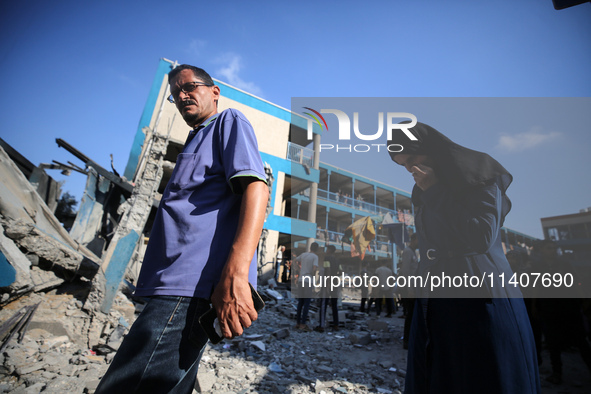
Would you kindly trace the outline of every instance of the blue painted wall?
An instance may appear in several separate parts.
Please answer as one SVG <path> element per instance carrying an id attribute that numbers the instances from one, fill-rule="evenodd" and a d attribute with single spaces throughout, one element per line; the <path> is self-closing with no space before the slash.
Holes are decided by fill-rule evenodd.
<path id="1" fill-rule="evenodd" d="M 319 171 L 311 169 L 309 175 L 305 174 L 302 164 L 294 163 L 284 158 L 280 158 L 266 153 L 261 153 L 261 157 L 264 163 L 268 164 L 271 168 L 274 179 L 271 195 L 271 202 L 274 204 L 277 194 L 283 192 L 277 190 L 277 181 L 279 172 L 283 172 L 287 175 L 294 176 L 313 182 L 319 182 Z M 264 228 L 284 233 L 305 237 L 314 237 L 316 230 L 316 224 L 286 217 L 274 215 L 272 211 L 264 223 Z M 295 171 L 299 175 L 301 170 L 305 177 L 293 175 Z"/>
<path id="2" fill-rule="evenodd" d="M 118 241 L 105 271 L 105 278 L 106 282 L 105 287 L 105 293 L 101 307 L 101 311 L 108 313 L 111 307 L 119 286 L 122 280 L 129 261 L 130 261 L 137 244 L 140 236 L 136 231 L 133 230 Z"/>

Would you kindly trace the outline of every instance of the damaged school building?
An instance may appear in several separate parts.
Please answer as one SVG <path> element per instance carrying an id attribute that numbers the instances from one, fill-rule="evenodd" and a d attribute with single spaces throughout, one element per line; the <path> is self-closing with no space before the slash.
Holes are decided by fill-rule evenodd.
<path id="1" fill-rule="evenodd" d="M 54 183 L 38 181 L 48 177 L 42 167 L 37 169 L 11 149 L 17 167 L 3 150 L 2 172 L 11 174 L 10 180 L 4 176 L 1 199 L 3 238 L 14 242 L 18 248 L 60 266 L 76 275 L 81 275 L 93 280 L 93 290 L 86 303 L 85 308 L 108 312 L 121 282 L 132 286 L 137 277 L 159 199 L 171 175 L 177 156 L 182 150 L 189 129 L 174 105 L 167 101 L 169 90 L 167 73 L 179 63 L 161 58 L 135 136 L 130 132 L 133 144 L 124 174 L 120 175 L 99 165 L 84 153 L 59 138 L 57 144 L 72 153 L 83 165 L 57 163 L 44 168 L 80 171 L 87 174 L 86 188 L 76 217 L 69 232 L 60 225 L 52 214 L 59 193 Z M 358 273 L 359 259 L 350 258 L 352 248 L 365 255 L 365 259 L 376 266 L 384 260 L 396 267 L 397 255 L 395 235 L 414 231 L 414 214 L 410 193 L 319 161 L 319 149 L 322 130 L 314 126 L 312 141 L 307 138 L 307 118 L 216 79 L 221 90 L 218 109 L 235 108 L 243 112 L 252 124 L 256 134 L 270 189 L 266 220 L 259 245 L 259 279 L 264 282 L 275 275 L 275 257 L 280 246 L 286 246 L 288 254 L 299 254 L 314 240 L 322 247 L 333 244 L 345 259 L 345 267 L 352 274 Z M 503 239 L 506 250 L 531 247 L 534 238 L 503 227 Z M 349 236 L 352 223 L 369 224 L 367 240 L 360 244 Z M 16 269 L 19 279 L 26 264 L 12 261 L 3 241 L 3 255 Z M 52 244 L 53 251 L 49 252 L 40 244 Z M 28 178 L 27 187 L 21 183 Z"/>
<path id="2" fill-rule="evenodd" d="M 142 301 L 131 297 L 161 195 L 170 177 L 189 130 L 176 108 L 166 100 L 169 93 L 167 74 L 177 63 L 161 58 L 136 132 L 128 131 L 133 144 L 124 174 L 102 167 L 92 159 L 92 152 L 82 152 L 58 137 L 56 143 L 73 155 L 72 161 L 35 166 L 0 139 L 0 316 L 0 393 L 11 389 L 44 390 L 50 392 L 93 392 L 128 328 L 142 308 Z M 395 269 L 401 236 L 414 230 L 414 214 L 410 193 L 320 161 L 321 127 L 313 126 L 313 139 L 308 139 L 308 119 L 216 79 L 221 91 L 218 109 L 235 108 L 246 114 L 255 131 L 270 190 L 266 219 L 258 250 L 259 285 L 266 285 L 275 275 L 277 250 L 284 245 L 288 255 L 300 255 L 313 240 L 323 247 L 334 245 L 346 272 L 351 275 L 359 274 L 360 258 L 351 255 L 364 255 L 370 270 L 385 262 Z M 358 343 L 358 334 L 350 334 L 347 343 L 343 343 L 344 336 L 332 336 L 335 348 L 350 353 L 380 342 L 399 341 L 401 328 L 382 322 L 366 322 L 366 315 L 347 311 L 347 325 L 357 331 L 367 331 L 363 345 Z M 87 175 L 86 187 L 76 215 L 65 226 L 56 218 L 55 211 L 61 193 L 59 184 L 48 175 L 48 170 L 76 171 Z M 284 303 L 273 297 L 268 298 L 269 313 L 254 328 L 260 338 L 288 337 L 294 308 L 288 295 L 284 293 Z M 318 388 L 319 381 L 310 380 L 310 370 L 302 370 L 288 364 L 301 354 L 295 351 L 306 333 L 294 333 L 294 345 L 264 342 L 286 358 L 270 357 L 263 372 L 277 370 L 277 363 L 294 375 L 296 380 Z M 529 248 L 535 239 L 503 227 L 503 240 L 506 250 Z M 375 385 L 388 382 L 387 373 L 394 370 L 390 362 L 373 361 L 368 368 L 383 364 L 384 374 L 356 368 Z M 326 352 L 320 358 L 327 381 L 334 378 L 331 355 Z M 235 340 L 231 349 L 256 357 L 246 346 L 253 337 Z M 351 311 L 356 311 L 358 303 L 357 289 L 346 289 Z M 370 335 L 372 324 L 380 326 L 381 336 Z M 221 369 L 225 356 L 210 362 Z M 267 384 L 285 387 L 271 376 Z M 281 335 L 271 329 L 278 327 L 287 332 Z M 227 379 L 229 388 L 238 380 Z M 273 315 L 274 310 L 286 316 L 282 318 Z M 313 353 L 318 346 L 310 345 L 309 354 Z M 392 354 L 384 347 L 384 354 Z"/>

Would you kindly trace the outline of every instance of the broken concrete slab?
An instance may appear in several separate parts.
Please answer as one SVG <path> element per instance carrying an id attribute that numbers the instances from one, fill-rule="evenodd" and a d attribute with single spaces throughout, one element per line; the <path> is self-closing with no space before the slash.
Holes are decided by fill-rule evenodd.
<path id="1" fill-rule="evenodd" d="M 56 238 L 33 223 L 21 219 L 13 220 L 9 220 L 5 218 L 2 222 L 6 236 L 13 240 L 16 245 L 21 248 L 71 272 L 75 272 L 88 278 L 92 278 L 96 272 L 100 260 L 89 252 L 83 250 L 81 246 L 75 249 L 62 240 Z"/>
<path id="2" fill-rule="evenodd" d="M 37 267 L 32 267 L 30 274 L 30 279 L 32 283 L 35 292 L 45 291 L 59 286 L 65 282 L 65 280 L 57 276 L 54 272 L 41 269 Z"/>
<path id="3" fill-rule="evenodd" d="M 211 391 L 216 380 L 215 372 L 207 370 L 206 372 L 203 367 L 198 369 L 196 384 L 195 385 L 195 390 L 199 393 L 206 393 Z"/>
<path id="4" fill-rule="evenodd" d="M 0 183 L 0 213 L 3 217 L 3 227 L 7 223 L 15 222 L 28 224 L 35 228 L 47 238 L 51 238 L 62 247 L 75 251 L 94 263 L 99 264 L 98 257 L 74 241 L 39 195 L 20 170 L 0 146 L 0 171 L 3 175 L 2 183 Z M 28 231 L 21 234 L 16 234 L 19 238 L 27 236 Z M 15 237 L 7 233 L 8 237 L 16 241 Z M 35 250 L 28 249 L 34 254 Z M 20 246 L 22 246 L 19 242 L 15 242 Z"/>
<path id="5" fill-rule="evenodd" d="M 56 348 L 60 346 L 69 342 L 70 342 L 70 338 L 66 335 L 60 335 L 62 336 L 53 337 L 44 341 L 44 344 L 48 346 L 48 349 L 51 349 Z"/>
<path id="6" fill-rule="evenodd" d="M 284 298 L 278 291 L 271 289 L 266 289 L 265 292 L 268 296 L 277 301 L 283 300 Z"/>
<path id="7" fill-rule="evenodd" d="M 119 325 L 116 328 L 111 334 L 107 343 L 107 346 L 114 350 L 118 350 L 123 340 L 123 338 L 127 330 L 124 326 Z"/>
<path id="8" fill-rule="evenodd" d="M 255 347 L 264 352 L 266 351 L 266 346 L 264 342 L 260 341 L 253 341 L 249 343 Z"/>
<path id="9" fill-rule="evenodd" d="M 273 336 L 278 339 L 282 339 L 287 338 L 290 334 L 290 330 L 287 328 L 282 328 L 278 330 L 277 330 L 272 333 Z"/>
<path id="10" fill-rule="evenodd" d="M 367 321 L 367 326 L 369 330 L 374 331 L 388 331 L 388 323 L 384 321 L 378 320 L 372 320 L 374 319 Z"/>
<path id="11" fill-rule="evenodd" d="M 380 360 L 378 363 L 381 367 L 388 370 L 394 366 L 394 365 L 393 361 L 387 360 Z"/>
<path id="12" fill-rule="evenodd" d="M 29 325 L 28 334 L 26 335 L 31 336 L 33 331 L 36 330 L 42 331 L 48 334 L 53 337 L 68 336 L 68 332 L 64 327 L 62 323 L 56 321 L 52 322 L 36 321 L 38 320 L 33 319 Z M 40 334 L 37 340 L 45 344 L 50 344 L 51 340 L 43 338 L 43 334 Z"/>
<path id="13" fill-rule="evenodd" d="M 364 346 L 365 346 L 372 342 L 371 337 L 372 336 L 368 333 L 363 334 L 359 333 L 351 333 L 348 338 L 351 344 L 355 345 Z"/>
<path id="14" fill-rule="evenodd" d="M 320 365 L 316 367 L 316 370 L 321 372 L 325 372 L 331 374 L 334 372 L 334 369 L 330 367 L 324 365 Z"/>

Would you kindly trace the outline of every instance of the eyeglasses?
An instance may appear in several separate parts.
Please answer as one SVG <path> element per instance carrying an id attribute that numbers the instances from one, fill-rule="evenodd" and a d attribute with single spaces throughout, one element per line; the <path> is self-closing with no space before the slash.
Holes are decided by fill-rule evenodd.
<path id="1" fill-rule="evenodd" d="M 200 86 L 213 86 L 213 85 L 200 82 L 188 82 L 181 86 L 180 90 L 176 91 L 171 91 L 171 93 L 168 98 L 169 102 L 174 104 L 175 102 L 175 98 L 178 97 L 181 92 L 187 94 L 194 91 L 195 90 Z"/>

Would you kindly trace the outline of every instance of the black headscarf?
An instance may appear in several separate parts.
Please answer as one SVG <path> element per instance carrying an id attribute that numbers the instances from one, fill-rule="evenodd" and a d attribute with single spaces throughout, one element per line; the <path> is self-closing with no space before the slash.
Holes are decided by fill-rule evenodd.
<path id="1" fill-rule="evenodd" d="M 417 121 L 417 125 L 409 129 L 418 140 L 413 142 L 403 133 L 394 133 L 392 140 L 388 140 L 388 144 L 400 144 L 404 149 L 400 152 L 389 152 L 392 160 L 399 154 L 427 155 L 433 159 L 436 164 L 435 172 L 438 179 L 446 185 L 455 195 L 461 195 L 476 187 L 481 187 L 491 181 L 497 182 L 508 204 L 505 214 L 510 210 L 511 203 L 504 193 L 512 182 L 512 175 L 498 162 L 487 154 L 469 149 L 455 143 L 433 128 Z M 412 194 L 414 198 L 416 188 L 416 184 Z"/>

